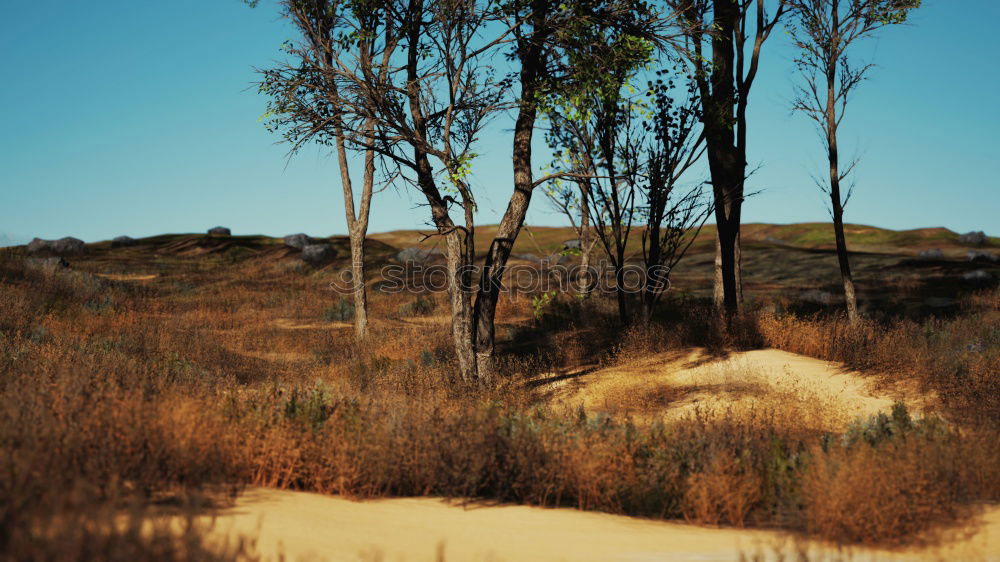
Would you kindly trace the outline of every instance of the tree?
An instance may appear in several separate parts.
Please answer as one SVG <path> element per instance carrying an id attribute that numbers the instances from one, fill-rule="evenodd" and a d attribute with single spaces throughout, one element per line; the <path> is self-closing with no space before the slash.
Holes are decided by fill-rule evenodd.
<path id="1" fill-rule="evenodd" d="M 352 138 L 345 131 L 345 116 L 335 65 L 336 53 L 345 49 L 354 52 L 359 61 L 365 61 L 383 73 L 388 70 L 386 62 L 374 60 L 372 35 L 379 27 L 379 20 L 361 3 L 338 0 L 284 0 L 281 5 L 282 15 L 292 23 L 300 37 L 299 41 L 286 43 L 285 50 L 292 58 L 292 62 L 261 71 L 260 91 L 270 97 L 266 116 L 268 129 L 281 133 L 292 146 L 289 154 L 293 154 L 310 142 L 335 147 L 340 173 L 345 212 L 351 250 L 351 278 L 355 315 L 354 319 L 355 337 L 362 341 L 368 337 L 368 316 L 364 244 L 368 226 L 376 170 L 375 151 L 371 148 L 363 148 L 364 162 L 361 190 L 357 209 L 347 150 Z M 374 138 L 375 121 L 367 118 L 361 128 L 362 139 Z M 350 37 L 337 36 L 337 32 L 348 25 L 364 32 Z"/>
<path id="2" fill-rule="evenodd" d="M 636 95 L 625 74 L 617 75 L 618 89 L 592 93 L 588 100 L 551 116 L 553 125 L 547 137 L 556 154 L 555 166 L 563 165 L 579 174 L 576 180 L 585 186 L 581 189 L 595 234 L 614 268 L 616 294 L 620 321 L 625 325 L 634 319 L 629 306 L 627 279 L 627 248 L 634 227 L 641 227 L 643 255 L 642 296 L 642 319 L 648 323 L 654 306 L 669 285 L 669 272 L 681 259 L 712 209 L 701 199 L 701 185 L 686 191 L 677 186 L 681 178 L 703 154 L 699 103 L 693 82 L 689 85 L 680 101 L 675 100 L 679 93 L 672 79 L 664 80 L 660 71 L 654 81 L 650 81 L 644 93 Z"/>
<path id="3" fill-rule="evenodd" d="M 766 0 L 667 0 L 667 4 L 679 14 L 678 22 L 687 41 L 681 52 L 687 59 L 693 70 L 702 104 L 705 136 L 714 201 L 714 211 L 718 233 L 715 287 L 715 305 L 729 315 L 738 312 L 741 300 L 740 257 L 741 214 L 747 176 L 747 110 L 749 95 L 757 74 L 762 47 L 779 21 L 787 12 L 786 0 L 777 0 L 777 7 L 771 16 L 765 6 Z"/>
<path id="4" fill-rule="evenodd" d="M 593 235 L 590 219 L 590 202 L 589 183 L 585 177 L 591 166 L 577 157 L 586 153 L 577 149 L 556 154 L 557 166 L 563 165 L 580 176 L 569 181 L 553 180 L 544 191 L 551 205 L 568 219 L 577 237 L 578 250 L 581 257 L 580 268 L 574 280 L 577 284 L 578 294 L 581 298 L 588 298 L 593 290 L 595 280 L 591 273 L 591 257 L 598 240 Z M 548 140 L 551 147 L 556 141 Z"/>
<path id="5" fill-rule="evenodd" d="M 642 238 L 643 261 L 645 272 L 642 299 L 643 323 L 650 323 L 655 306 L 669 286 L 669 275 L 685 255 L 713 210 L 713 206 L 705 202 L 702 196 L 703 182 L 687 190 L 680 188 L 680 180 L 704 154 L 704 137 L 700 132 L 701 113 L 696 84 L 688 75 L 688 83 L 679 96 L 674 81 L 660 78 L 650 84 L 652 119 L 645 127 L 649 138 L 644 148 L 644 172 L 640 192 L 643 204 L 639 213 L 644 219 Z"/>
<path id="6" fill-rule="evenodd" d="M 336 80 L 342 92 L 342 110 L 352 118 L 345 120 L 356 141 L 377 152 L 396 177 L 411 184 L 425 197 L 436 234 L 445 238 L 448 288 L 452 317 L 452 337 L 461 376 L 470 382 L 479 378 L 474 347 L 473 300 L 475 292 L 472 278 L 475 254 L 475 199 L 469 180 L 478 135 L 491 117 L 508 106 L 503 100 L 509 87 L 505 79 L 498 79 L 488 60 L 507 39 L 510 31 L 487 35 L 487 27 L 498 20 L 495 2 L 397 0 L 362 4 L 365 19 L 380 21 L 378 28 L 370 31 L 354 23 L 340 30 L 340 36 L 369 35 L 373 53 L 387 71 L 374 71 L 379 67 L 347 50 L 335 51 Z M 367 137 L 365 123 L 375 122 L 374 135 Z M 462 214 L 457 220 L 451 215 L 454 207 Z"/>
<path id="7" fill-rule="evenodd" d="M 910 10 L 920 7 L 920 0 L 790 0 L 789 4 L 795 15 L 791 29 L 793 41 L 799 51 L 795 63 L 802 80 L 797 87 L 793 108 L 804 113 L 815 121 L 825 145 L 829 166 L 827 182 L 816 181 L 830 198 L 839 264 L 849 320 L 855 323 L 859 318 L 855 288 L 851 272 L 843 222 L 844 208 L 850 199 L 854 185 L 842 190 L 842 182 L 850 176 L 857 163 L 855 159 L 842 168 L 838 151 L 838 130 L 845 113 L 849 97 L 864 79 L 872 65 L 853 66 L 847 55 L 848 49 L 858 41 L 871 36 L 884 26 L 904 23 Z"/>

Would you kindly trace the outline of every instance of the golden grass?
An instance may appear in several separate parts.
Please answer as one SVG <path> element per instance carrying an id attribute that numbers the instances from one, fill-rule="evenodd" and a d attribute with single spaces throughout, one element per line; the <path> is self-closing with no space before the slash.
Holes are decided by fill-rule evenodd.
<path id="1" fill-rule="evenodd" d="M 372 293 L 373 338 L 365 346 L 354 343 L 349 329 L 330 330 L 323 313 L 340 297 L 327 289 L 328 275 L 251 260 L 226 268 L 193 261 L 148 281 L 119 281 L 29 266 L 15 259 L 0 260 L 0 528 L 0 557 L 45 559 L 49 548 L 86 553 L 89 544 L 135 544 L 131 536 L 98 532 L 54 546 L 26 531 L 63 517 L 98 521 L 126 505 L 147 503 L 167 492 L 193 496 L 253 484 L 365 497 L 426 494 L 482 498 L 732 525 L 778 525 L 848 542 L 904 541 L 922 530 L 963 515 L 970 502 L 1000 498 L 996 437 L 996 296 L 977 296 L 965 317 L 922 323 L 869 324 L 853 329 L 836 319 L 747 315 L 725 331 L 698 303 L 675 304 L 655 330 L 617 329 L 610 302 L 559 304 L 535 321 L 527 298 L 501 302 L 504 376 L 496 388 L 468 389 L 454 376 L 448 324 L 426 321 L 447 308 L 439 294 L 431 306 L 412 307 L 415 296 Z M 793 388 L 787 394 L 771 389 L 749 366 L 718 372 L 713 383 L 721 393 L 757 398 L 754 408 L 697 409 L 663 424 L 628 419 L 636 412 L 655 411 L 684 397 L 667 388 L 626 384 L 608 394 L 608 408 L 574 410 L 548 405 L 544 386 L 525 385 L 553 369 L 563 373 L 587 364 L 635 367 L 654 354 L 700 344 L 714 355 L 762 344 L 882 372 L 887 381 L 912 377 L 940 395 L 950 426 L 916 423 L 890 431 L 875 421 L 858 432 L 878 438 L 854 440 L 808 416 L 834 417 L 821 400 Z M 884 518 L 875 526 L 860 523 L 874 511 Z M 124 550 L 107 558 L 127 559 L 138 551 Z M 889 472 L 905 476 L 887 485 Z M 927 464 L 929 458 L 963 460 Z"/>

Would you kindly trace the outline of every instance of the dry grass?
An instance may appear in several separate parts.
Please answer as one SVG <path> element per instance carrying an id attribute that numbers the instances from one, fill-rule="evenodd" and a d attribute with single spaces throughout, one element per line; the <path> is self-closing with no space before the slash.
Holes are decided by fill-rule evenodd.
<path id="1" fill-rule="evenodd" d="M 0 260 L 0 514 L 0 558 L 11 559 L 136 559 L 202 559 L 197 533 L 142 533 L 105 526 L 109 518 L 168 494 L 194 498 L 205 492 L 234 491 L 249 483 L 363 497 L 428 494 L 579 508 L 728 525 L 779 525 L 832 539 L 859 542 L 900 541 L 963 514 L 969 502 L 999 498 L 995 430 L 998 419 L 996 297 L 977 297 L 966 317 L 915 324 L 866 325 L 855 331 L 838 320 L 750 315 L 726 330 L 696 302 L 666 306 L 660 330 L 618 329 L 610 303 L 599 300 L 558 304 L 536 321 L 525 298 L 501 306 L 505 375 L 496 389 L 469 389 L 455 379 L 447 325 L 433 320 L 446 307 L 438 294 L 417 307 L 414 296 L 372 293 L 374 337 L 368 345 L 353 344 L 349 329 L 327 330 L 325 312 L 339 297 L 326 289 L 330 274 L 247 258 L 234 264 L 192 260 L 160 265 L 158 278 L 140 282 L 103 279 L 86 273 L 33 266 L 14 258 Z M 788 414 L 790 401 L 779 396 L 753 411 L 698 412 L 671 423 L 632 424 L 625 413 L 676 398 L 657 394 L 626 395 L 612 417 L 594 412 L 553 410 L 524 381 L 549 369 L 637 361 L 647 354 L 694 344 L 718 353 L 765 344 L 903 377 L 908 372 L 942 397 L 949 421 L 964 422 L 961 410 L 984 423 L 938 428 L 916 422 L 871 442 L 828 435 Z M 64 523 L 79 531 L 56 540 L 33 531 Z M 243 547 L 217 553 L 223 560 L 250 556 Z M 732 373 L 742 386 L 753 382 L 750 373 Z M 963 352 L 970 341 L 983 347 Z"/>

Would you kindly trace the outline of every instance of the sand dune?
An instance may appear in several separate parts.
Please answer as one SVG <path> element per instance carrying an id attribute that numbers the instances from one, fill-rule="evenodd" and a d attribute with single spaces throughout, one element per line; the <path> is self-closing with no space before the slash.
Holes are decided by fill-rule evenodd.
<path id="1" fill-rule="evenodd" d="M 551 385 L 553 400 L 571 407 L 582 405 L 589 410 L 631 415 L 639 419 L 675 419 L 693 414 L 697 409 L 707 413 L 742 412 L 752 409 L 786 416 L 798 423 L 817 428 L 838 431 L 855 419 L 890 410 L 894 402 L 902 400 L 913 410 L 922 410 L 924 399 L 913 395 L 887 395 L 874 391 L 871 378 L 845 369 L 841 365 L 774 349 L 730 353 L 724 357 L 715 357 L 700 349 L 650 356 L 630 363 L 565 378 Z"/>
<path id="2" fill-rule="evenodd" d="M 240 533 L 257 537 L 257 550 L 269 561 L 284 555 L 286 560 L 429 561 L 443 559 L 451 561 L 721 561 L 738 560 L 741 554 L 763 554 L 772 561 L 779 551 L 789 555 L 803 548 L 817 560 L 1000 560 L 1000 507 L 987 512 L 973 537 L 931 549 L 896 551 L 859 549 L 843 552 L 825 544 L 798 542 L 790 535 L 773 531 L 712 528 L 566 509 L 550 509 L 522 506 L 463 505 L 436 498 L 385 499 L 358 502 L 334 496 L 255 488 L 241 495 L 233 506 L 217 513 L 212 533 L 217 541 Z"/>

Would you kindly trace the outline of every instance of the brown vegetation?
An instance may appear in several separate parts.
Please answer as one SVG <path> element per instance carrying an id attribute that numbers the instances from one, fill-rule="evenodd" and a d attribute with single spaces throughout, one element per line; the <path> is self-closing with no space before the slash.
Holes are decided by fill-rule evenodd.
<path id="1" fill-rule="evenodd" d="M 614 323 L 614 304 L 597 296 L 587 302 L 561 296 L 534 319 L 529 297 L 500 303 L 503 376 L 494 388 L 469 388 L 456 373 L 447 323 L 435 321 L 435 310 L 447 307 L 440 295 L 373 294 L 371 344 L 357 344 L 339 319 L 323 273 L 303 269 L 280 259 L 164 258 L 129 265 L 98 255 L 70 270 L 29 263 L 12 254 L 0 260 L 0 555 L 4 559 L 51 559 L 56 551 L 81 559 L 201 559 L 197 528 L 180 535 L 135 530 L 166 497 L 187 507 L 250 484 L 342 494 L 353 497 L 433 495 L 558 506 L 726 525 L 780 526 L 843 542 L 905 542 L 968 513 L 975 502 L 1000 499 L 1000 453 L 995 446 L 1000 419 L 996 291 L 967 298 L 964 314 L 951 319 L 871 322 L 851 331 L 842 318 L 748 313 L 724 331 L 705 302 L 672 302 L 655 319 L 659 330 L 622 332 Z M 781 422 L 780 402 L 755 412 L 699 412 L 680 420 L 652 423 L 549 404 L 541 381 L 590 365 L 626 364 L 655 352 L 689 348 L 695 344 L 721 356 L 733 350 L 769 346 L 832 360 L 879 374 L 884 383 L 915 381 L 939 398 L 943 419 L 912 416 L 902 408 L 834 434 Z M 117 282 L 90 274 L 109 270 L 113 262 L 120 274 L 159 270 L 159 277 Z M 136 520 L 117 527 L 108 521 L 131 512 Z M 221 558 L 249 556 L 244 545 Z M 75 532 L 45 535 L 65 524 Z M 672 399 L 653 394 L 641 400 Z"/>

